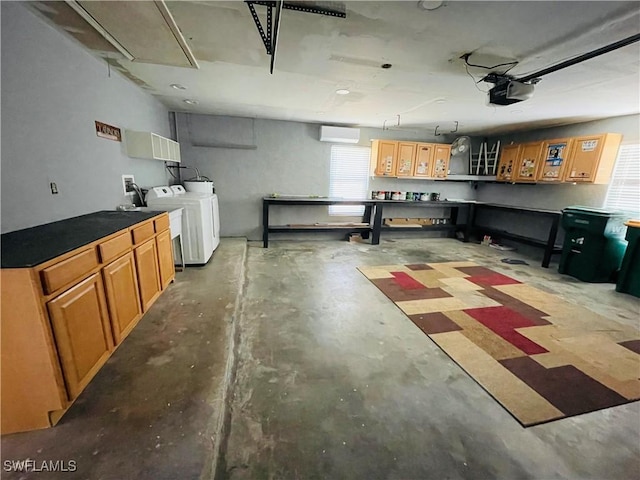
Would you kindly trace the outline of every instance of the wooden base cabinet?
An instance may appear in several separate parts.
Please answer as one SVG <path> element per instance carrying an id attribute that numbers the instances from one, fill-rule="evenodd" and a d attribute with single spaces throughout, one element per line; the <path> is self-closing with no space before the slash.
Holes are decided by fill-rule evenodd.
<path id="1" fill-rule="evenodd" d="M 40 292 L 40 281 L 33 269 L 2 269 L 0 286 L 1 292 L 0 312 L 1 346 L 0 378 L 1 382 L 1 432 L 4 434 L 51 427 L 49 412 L 66 408 L 69 403 L 53 335 L 45 305 Z"/>
<path id="2" fill-rule="evenodd" d="M 99 273 L 95 273 L 88 278 L 54 299 L 47 304 L 66 385 L 70 400 L 78 396 L 84 388 L 108 359 L 114 347 L 102 282 Z"/>
<path id="3" fill-rule="evenodd" d="M 175 269 L 174 260 L 172 252 L 172 246 L 170 230 L 166 230 L 156 236 L 156 241 L 161 288 L 164 290 L 171 282 L 175 277 Z"/>
<path id="4" fill-rule="evenodd" d="M 119 345 L 175 276 L 168 215 L 164 213 L 33 267 L 0 269 L 1 387 L 1 433 L 5 434 L 51 427 L 58 421 Z"/>
<path id="5" fill-rule="evenodd" d="M 135 249 L 135 255 L 136 267 L 140 291 L 140 296 L 143 312 L 147 311 L 160 294 L 161 290 L 157 250 L 155 239 L 151 239 Z"/>
<path id="6" fill-rule="evenodd" d="M 142 313 L 136 269 L 133 254 L 130 252 L 103 268 L 104 283 L 111 320 L 113 335 L 116 345 L 122 342 L 129 333 L 135 326 L 141 317 Z"/>

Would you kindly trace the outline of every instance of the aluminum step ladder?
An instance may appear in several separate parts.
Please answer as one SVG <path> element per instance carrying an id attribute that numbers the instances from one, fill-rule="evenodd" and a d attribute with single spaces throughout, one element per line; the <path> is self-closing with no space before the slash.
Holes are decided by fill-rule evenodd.
<path id="1" fill-rule="evenodd" d="M 489 148 L 486 140 L 481 143 L 479 152 L 476 154 L 472 152 L 469 159 L 469 173 L 472 175 L 495 175 L 496 173 L 500 149 L 500 140 L 497 141 Z"/>

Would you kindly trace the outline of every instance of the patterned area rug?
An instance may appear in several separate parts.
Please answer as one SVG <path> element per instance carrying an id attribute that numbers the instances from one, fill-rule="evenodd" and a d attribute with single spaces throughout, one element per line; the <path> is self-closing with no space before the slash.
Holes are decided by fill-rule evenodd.
<path id="1" fill-rule="evenodd" d="M 360 271 L 386 295 L 425 333 L 524 426 L 528 426 L 622 404 L 640 398 L 640 330 L 601 316 L 587 309 L 471 262 L 448 262 L 428 264 L 360 267 Z"/>

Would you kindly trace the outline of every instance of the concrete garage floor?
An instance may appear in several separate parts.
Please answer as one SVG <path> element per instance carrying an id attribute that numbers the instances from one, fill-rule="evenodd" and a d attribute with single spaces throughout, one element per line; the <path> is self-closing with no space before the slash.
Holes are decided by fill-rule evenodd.
<path id="1" fill-rule="evenodd" d="M 212 478 L 224 419 L 224 404 L 232 366 L 229 351 L 244 280 L 246 240 L 230 239 L 224 241 L 205 268 L 189 268 L 176 274 L 176 282 L 165 291 L 90 383 L 55 428 L 2 436 L 2 479 L 39 479 L 170 480 Z M 56 473 L 38 472 L 23 473 L 7 471 L 6 461 L 33 459 L 39 467 L 43 461 L 74 461 L 77 467 L 75 472 Z"/>
<path id="2" fill-rule="evenodd" d="M 269 249 L 234 239 L 225 239 L 209 265 L 179 273 L 175 285 L 162 296 L 55 429 L 5 436 L 2 440 L 2 459 L 76 459 L 78 472 L 63 474 L 3 474 L 2 478 L 179 479 L 213 478 L 235 479 L 473 479 L 638 478 L 640 470 L 640 401 L 525 429 L 467 375 L 357 270 L 356 266 L 470 260 L 632 325 L 639 323 L 640 299 L 614 292 L 612 284 L 586 284 L 539 265 L 541 250 L 532 258 L 448 239 L 415 239 L 385 240 L 378 246 L 332 241 L 289 242 L 273 240 Z M 527 259 L 529 266 L 509 265 L 499 262 L 504 257 Z"/>

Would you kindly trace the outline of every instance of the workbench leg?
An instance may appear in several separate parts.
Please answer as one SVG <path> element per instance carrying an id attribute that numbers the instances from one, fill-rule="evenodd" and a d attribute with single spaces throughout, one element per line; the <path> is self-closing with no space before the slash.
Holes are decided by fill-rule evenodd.
<path id="1" fill-rule="evenodd" d="M 476 212 L 476 206 L 473 202 L 468 205 L 467 217 L 464 232 L 463 242 L 467 243 L 469 240 L 472 233 L 475 222 Z"/>
<path id="2" fill-rule="evenodd" d="M 560 215 L 556 215 L 553 219 L 545 249 L 543 260 L 541 266 L 545 268 L 548 268 L 554 248 L 557 235 L 560 218 Z"/>
<path id="3" fill-rule="evenodd" d="M 383 209 L 382 204 L 376 204 L 375 207 L 374 219 L 373 223 L 371 245 L 378 245 L 380 242 L 380 237 L 382 222 L 382 215 Z"/>
<path id="4" fill-rule="evenodd" d="M 370 227 L 371 226 L 372 218 L 372 206 L 370 205 L 366 205 L 365 208 L 362 220 L 363 223 L 368 223 Z M 363 239 L 368 239 L 370 235 L 370 231 L 368 232 L 362 232 L 361 236 L 362 236 Z"/>
<path id="5" fill-rule="evenodd" d="M 268 248 L 268 239 L 269 217 L 269 204 L 263 200 L 263 216 L 262 220 L 263 228 L 263 248 Z"/>
<path id="6" fill-rule="evenodd" d="M 459 206 L 455 206 L 450 208 L 450 222 L 452 226 L 458 225 L 457 224 L 458 217 L 459 211 Z M 450 233 L 455 239 L 456 237 L 455 229 L 454 229 L 450 231 Z"/>

